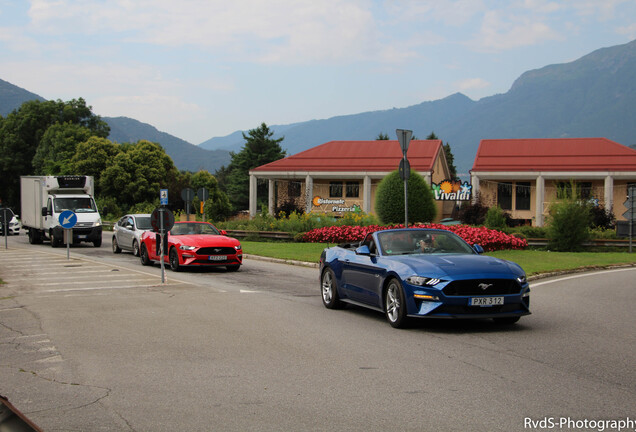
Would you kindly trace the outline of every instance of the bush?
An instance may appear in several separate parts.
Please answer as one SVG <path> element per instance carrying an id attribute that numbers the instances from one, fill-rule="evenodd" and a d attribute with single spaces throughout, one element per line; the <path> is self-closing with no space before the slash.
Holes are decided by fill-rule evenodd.
<path id="1" fill-rule="evenodd" d="M 591 206 L 590 209 L 591 217 L 590 228 L 613 229 L 615 228 L 616 219 L 614 214 L 610 210 L 606 210 L 603 206 Z"/>
<path id="2" fill-rule="evenodd" d="M 398 170 L 396 170 L 384 177 L 377 188 L 375 210 L 380 220 L 385 224 L 390 224 L 404 222 L 405 211 L 404 204 L 404 182 L 400 177 Z M 428 222 L 434 219 L 437 211 L 432 190 L 421 175 L 412 170 L 408 182 L 408 220 L 411 222 Z"/>
<path id="3" fill-rule="evenodd" d="M 589 208 L 586 204 L 572 200 L 568 200 L 555 203 L 550 207 L 547 230 L 548 244 L 549 249 L 557 251 L 580 251 L 583 247 L 583 243 L 590 239 L 590 232 L 589 228 L 591 217 Z"/>
<path id="4" fill-rule="evenodd" d="M 481 194 L 478 192 L 475 198 L 475 202 L 465 203 L 461 208 L 459 212 L 458 218 L 463 224 L 474 225 L 483 225 L 485 221 L 486 216 L 488 209 L 488 207 L 484 205 L 481 198 Z"/>
<path id="5" fill-rule="evenodd" d="M 504 229 L 507 225 L 507 218 L 505 213 L 499 206 L 495 206 L 488 209 L 485 219 L 484 224 L 487 227 L 491 229 Z"/>

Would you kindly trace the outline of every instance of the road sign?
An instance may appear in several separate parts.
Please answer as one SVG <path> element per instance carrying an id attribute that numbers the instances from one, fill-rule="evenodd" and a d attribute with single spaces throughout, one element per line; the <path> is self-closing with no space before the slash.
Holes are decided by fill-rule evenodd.
<path id="1" fill-rule="evenodd" d="M 410 130 L 396 129 L 396 132 L 403 154 L 406 154 L 412 135 L 412 131 Z"/>
<path id="2" fill-rule="evenodd" d="M 630 186 L 628 189 L 628 195 L 627 200 L 622 204 L 628 209 L 622 216 L 629 221 L 636 220 L 636 187 Z"/>
<path id="3" fill-rule="evenodd" d="M 205 201 L 209 198 L 209 194 L 207 188 L 203 187 L 197 190 L 197 195 L 200 201 Z"/>
<path id="4" fill-rule="evenodd" d="M 400 178 L 403 180 L 408 180 L 410 176 L 410 164 L 407 159 L 401 159 L 400 162 L 398 170 L 399 170 Z"/>
<path id="5" fill-rule="evenodd" d="M 61 227 L 66 229 L 70 229 L 74 227 L 76 225 L 77 221 L 77 216 L 73 211 L 69 210 L 65 210 L 60 214 L 59 218 L 59 222 Z"/>
<path id="6" fill-rule="evenodd" d="M 190 188 L 184 188 L 183 190 L 182 188 L 181 195 L 182 199 L 187 202 L 191 202 L 193 200 L 194 196 L 194 190 Z"/>
<path id="7" fill-rule="evenodd" d="M 168 205 L 168 189 L 161 189 L 160 192 L 160 205 Z"/>
<path id="8" fill-rule="evenodd" d="M 0 210 L 0 223 L 5 224 L 6 221 L 7 225 L 11 220 L 13 218 L 14 214 L 12 210 L 8 208 L 3 208 L 1 209 Z"/>
<path id="9" fill-rule="evenodd" d="M 164 232 L 169 231 L 173 226 L 175 221 L 173 213 L 167 208 L 159 207 L 154 210 L 151 215 L 151 224 L 154 232 L 160 232 L 162 228 Z"/>

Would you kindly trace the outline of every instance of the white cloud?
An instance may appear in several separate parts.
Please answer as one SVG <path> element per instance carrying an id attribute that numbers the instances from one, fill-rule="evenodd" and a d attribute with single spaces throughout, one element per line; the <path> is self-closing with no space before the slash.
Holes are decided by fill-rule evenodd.
<path id="1" fill-rule="evenodd" d="M 465 91 L 479 89 L 483 89 L 489 87 L 491 84 L 487 81 L 481 78 L 469 78 L 456 83 L 456 85 L 461 91 Z"/>

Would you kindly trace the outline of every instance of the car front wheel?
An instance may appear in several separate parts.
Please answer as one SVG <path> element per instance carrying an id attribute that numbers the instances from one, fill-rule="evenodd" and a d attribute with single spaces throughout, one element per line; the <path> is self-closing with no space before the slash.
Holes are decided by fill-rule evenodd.
<path id="1" fill-rule="evenodd" d="M 113 253 L 117 254 L 122 252 L 122 251 L 118 244 L 115 236 L 113 236 L 112 241 L 112 247 Z"/>
<path id="2" fill-rule="evenodd" d="M 170 250 L 169 258 L 170 266 L 171 270 L 176 272 L 181 270 L 180 269 L 179 258 L 177 250 L 174 248 Z"/>
<path id="3" fill-rule="evenodd" d="M 407 324 L 407 318 L 406 305 L 402 288 L 400 283 L 396 279 L 392 279 L 389 283 L 385 295 L 385 312 L 387 319 L 392 327 L 397 328 L 404 328 Z"/>
<path id="4" fill-rule="evenodd" d="M 149 258 L 148 252 L 147 248 L 145 244 L 142 244 L 140 250 L 140 260 L 142 265 L 147 266 L 152 264 L 152 262 Z"/>
<path id="5" fill-rule="evenodd" d="M 336 285 L 336 279 L 335 274 L 332 269 L 328 268 L 323 271 L 321 278 L 321 290 L 322 298 L 324 306 L 330 309 L 338 309 L 342 307 L 342 302 L 340 301 Z"/>
<path id="6" fill-rule="evenodd" d="M 136 239 L 135 241 L 134 239 L 132 247 L 133 255 L 135 256 L 139 256 L 140 252 L 139 244 Z"/>

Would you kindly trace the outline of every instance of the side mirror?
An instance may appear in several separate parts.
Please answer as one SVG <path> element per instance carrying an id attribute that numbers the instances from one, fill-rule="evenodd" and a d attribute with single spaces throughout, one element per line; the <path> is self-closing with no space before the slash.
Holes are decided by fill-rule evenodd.
<path id="1" fill-rule="evenodd" d="M 225 230 L 220 230 L 220 234 L 225 236 L 226 234 L 227 236 L 227 231 Z"/>
<path id="2" fill-rule="evenodd" d="M 42 211 L 41 212 L 42 216 L 47 217 L 45 216 L 49 216 L 48 215 L 47 207 L 42 207 Z"/>
<path id="3" fill-rule="evenodd" d="M 368 246 L 366 244 L 355 249 L 356 256 L 357 255 L 365 255 L 370 256 L 371 254 Z"/>
<path id="4" fill-rule="evenodd" d="M 477 254 L 483 254 L 484 252 L 484 251 L 483 247 L 478 244 L 475 244 L 473 247 L 473 248 Z"/>

